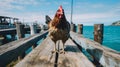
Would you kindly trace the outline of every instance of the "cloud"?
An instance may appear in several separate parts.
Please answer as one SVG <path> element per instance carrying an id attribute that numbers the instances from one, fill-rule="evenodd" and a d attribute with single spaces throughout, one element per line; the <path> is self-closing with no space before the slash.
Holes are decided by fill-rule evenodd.
<path id="1" fill-rule="evenodd" d="M 1 8 L 0 12 L 2 9 L 2 11 L 6 11 L 15 9 L 22 10 L 23 8 L 24 7 L 17 5 L 15 5 L 11 4 L 15 1 L 13 0 L 1 0 L 0 3 L 0 10 Z"/>
<path id="2" fill-rule="evenodd" d="M 119 15 L 114 12 L 108 12 L 106 13 L 92 13 L 78 14 L 73 14 L 73 22 L 76 24 L 83 23 L 81 24 L 88 25 L 92 25 L 98 23 L 104 23 L 105 25 L 109 25 L 113 22 L 120 19 L 119 16 L 120 18 L 120 15 Z M 70 14 L 67 14 L 66 16 L 69 21 L 70 21 Z"/>
<path id="3" fill-rule="evenodd" d="M 0 0 L 0 5 L 1 3 L 0 7 L 1 11 L 0 9 L 0 15 L 15 17 L 20 18 L 21 21 L 28 22 L 32 22 L 37 21 L 44 24 L 45 20 L 45 15 L 48 14 L 52 19 L 54 16 L 57 8 L 56 7 L 61 4 L 63 5 L 63 8 L 65 8 L 65 13 L 67 14 L 65 14 L 68 21 L 70 21 L 70 2 L 65 1 L 64 3 L 64 1 L 60 1 L 56 0 L 52 2 L 51 0 L 50 2 L 46 0 L 28 0 L 30 1 L 26 0 Z M 92 4 L 94 3 L 80 2 L 76 2 L 78 3 L 74 4 L 73 17 L 73 22 L 77 24 L 82 23 L 86 25 L 91 25 L 95 23 L 104 23 L 105 21 L 105 24 L 109 24 L 113 21 L 115 21 L 119 19 L 120 15 L 120 7 L 119 7 L 120 5 L 118 4 L 111 5 L 111 6 L 106 4 L 98 3 Z M 40 8 L 40 10 L 39 11 L 30 11 L 26 9 L 29 9 L 31 6 L 31 10 L 33 9 L 32 7 L 35 6 L 35 10 Z M 15 12 L 11 10 L 15 10 L 17 12 Z M 53 6 L 53 4 L 55 5 L 57 6 Z"/>

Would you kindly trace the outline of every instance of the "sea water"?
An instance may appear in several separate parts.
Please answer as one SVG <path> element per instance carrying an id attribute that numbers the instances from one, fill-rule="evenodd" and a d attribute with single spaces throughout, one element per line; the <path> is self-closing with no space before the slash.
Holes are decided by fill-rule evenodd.
<path id="1" fill-rule="evenodd" d="M 103 44 L 102 45 L 113 49 L 120 52 L 120 26 L 104 26 L 103 40 Z M 83 29 L 83 33 L 84 37 L 88 38 L 93 40 L 94 38 L 94 33 L 93 35 L 94 30 L 94 26 L 84 26 Z"/>

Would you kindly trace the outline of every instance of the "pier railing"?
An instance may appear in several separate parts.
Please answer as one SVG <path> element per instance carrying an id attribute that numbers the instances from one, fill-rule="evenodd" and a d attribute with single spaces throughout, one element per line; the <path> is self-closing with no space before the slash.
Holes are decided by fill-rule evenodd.
<path id="1" fill-rule="evenodd" d="M 98 43 L 89 39 L 85 38 L 79 34 L 74 32 L 70 32 L 70 34 L 72 38 L 75 42 L 89 53 L 92 57 L 94 62 L 99 62 L 100 64 L 101 65 L 105 67 L 112 67 L 110 66 L 115 67 L 120 67 L 120 53 L 117 52 L 111 49 L 101 45 L 101 44 Z"/>
<path id="2" fill-rule="evenodd" d="M 32 46 L 35 46 L 37 42 L 43 38 L 45 38 L 46 34 L 47 36 L 48 31 L 45 31 L 38 34 L 34 35 L 33 35 L 27 38 L 23 38 L 9 43 L 4 45 L 0 46 L 0 67 L 3 67 L 10 63 L 12 61 L 18 58 L 19 56 L 19 58 L 24 55 L 26 50 Z"/>
<path id="3" fill-rule="evenodd" d="M 15 25 L 10 25 L 12 26 L 8 25 L 0 25 L 0 29 L 4 29 L 15 28 Z"/>

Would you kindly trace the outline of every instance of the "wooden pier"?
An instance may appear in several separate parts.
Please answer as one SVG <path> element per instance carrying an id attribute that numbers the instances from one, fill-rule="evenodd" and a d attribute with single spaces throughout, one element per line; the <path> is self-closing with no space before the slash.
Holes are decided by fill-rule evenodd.
<path id="1" fill-rule="evenodd" d="M 32 36 L 28 38 L 24 38 L 8 43 L 1 46 L 0 47 L 0 67 L 4 67 L 5 66 L 14 60 L 15 60 L 20 56 L 24 54 L 26 50 L 33 46 L 37 44 L 37 42 L 43 38 L 45 38 L 46 34 L 47 36 L 47 31 L 45 32 L 41 32 L 41 34 L 32 35 Z"/>
<path id="2" fill-rule="evenodd" d="M 11 67 L 7 65 L 18 58 L 19 62 L 13 66 L 16 67 L 120 67 L 120 53 L 115 51 L 111 49 L 101 45 L 102 39 L 104 37 L 101 37 L 103 33 L 101 30 L 103 29 L 102 27 L 98 25 L 99 26 L 94 34 L 98 36 L 94 37 L 96 38 L 96 41 L 91 40 L 83 37 L 82 33 L 83 29 L 83 25 L 78 25 L 80 30 L 79 29 L 77 34 L 74 29 L 71 29 L 70 36 L 71 36 L 65 44 L 65 54 L 61 54 L 58 52 L 54 53 L 50 52 L 53 50 L 54 46 L 54 44 L 52 40 L 48 37 L 47 36 L 48 31 L 42 31 L 42 32 L 38 34 L 32 33 L 32 35 L 30 37 L 26 38 L 21 38 L 18 40 L 8 43 L 4 45 L 0 46 L 0 67 L 7 67 L 5 66 Z M 59 40 L 57 43 L 57 48 L 58 48 L 60 52 L 60 50 L 62 46 L 62 42 Z M 31 47 L 33 47 L 32 51 L 29 54 L 25 55 L 25 51 L 29 49 Z M 41 40 L 42 38 L 43 40 L 38 46 L 36 45 L 39 40 Z M 89 57 L 84 54 L 83 50 L 89 54 Z M 74 26 L 71 28 L 75 28 Z"/>
<path id="3" fill-rule="evenodd" d="M 51 38 L 46 38 L 42 43 L 41 45 L 40 45 L 36 48 L 28 55 L 26 56 L 24 60 L 23 60 L 14 67 L 40 67 L 38 66 L 43 67 L 90 67 L 88 66 L 93 67 L 95 67 L 83 54 L 71 39 L 69 39 L 66 43 L 66 49 L 65 47 L 66 52 L 65 54 L 55 53 L 52 54 L 51 51 L 52 51 L 54 47 L 54 43 L 49 39 Z M 61 47 L 60 47 L 62 44 L 60 40 L 58 44 L 59 48 L 58 46 L 59 50 Z"/>

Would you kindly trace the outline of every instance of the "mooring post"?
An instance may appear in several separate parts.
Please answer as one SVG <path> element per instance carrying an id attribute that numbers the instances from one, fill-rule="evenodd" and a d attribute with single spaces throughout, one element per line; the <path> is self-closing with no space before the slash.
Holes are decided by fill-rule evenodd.
<path id="1" fill-rule="evenodd" d="M 30 26 L 31 34 L 32 35 L 36 34 L 37 32 L 37 26 L 35 24 L 31 24 Z"/>
<path id="2" fill-rule="evenodd" d="M 31 35 L 33 35 L 37 33 L 37 28 L 35 24 L 31 24 L 30 27 Z M 32 47 L 33 50 L 36 46 L 36 44 L 33 44 Z"/>
<path id="3" fill-rule="evenodd" d="M 24 25 L 22 24 L 17 23 L 16 26 L 17 33 L 18 39 L 26 37 L 25 36 L 24 29 Z"/>
<path id="4" fill-rule="evenodd" d="M 76 32 L 75 28 L 75 24 L 70 24 L 71 30 L 71 31 Z"/>
<path id="5" fill-rule="evenodd" d="M 79 34 L 83 34 L 83 24 L 78 24 L 78 32 Z"/>
<path id="6" fill-rule="evenodd" d="M 102 44 L 103 38 L 103 28 L 104 24 L 94 24 L 94 41 L 98 42 L 98 43 Z"/>
<path id="7" fill-rule="evenodd" d="M 24 25 L 22 24 L 17 23 L 16 26 L 16 30 L 18 38 L 19 39 L 24 38 L 25 37 L 24 30 Z M 25 52 L 23 53 L 19 56 L 18 57 L 18 61 L 19 61 L 24 58 L 25 54 Z"/>

